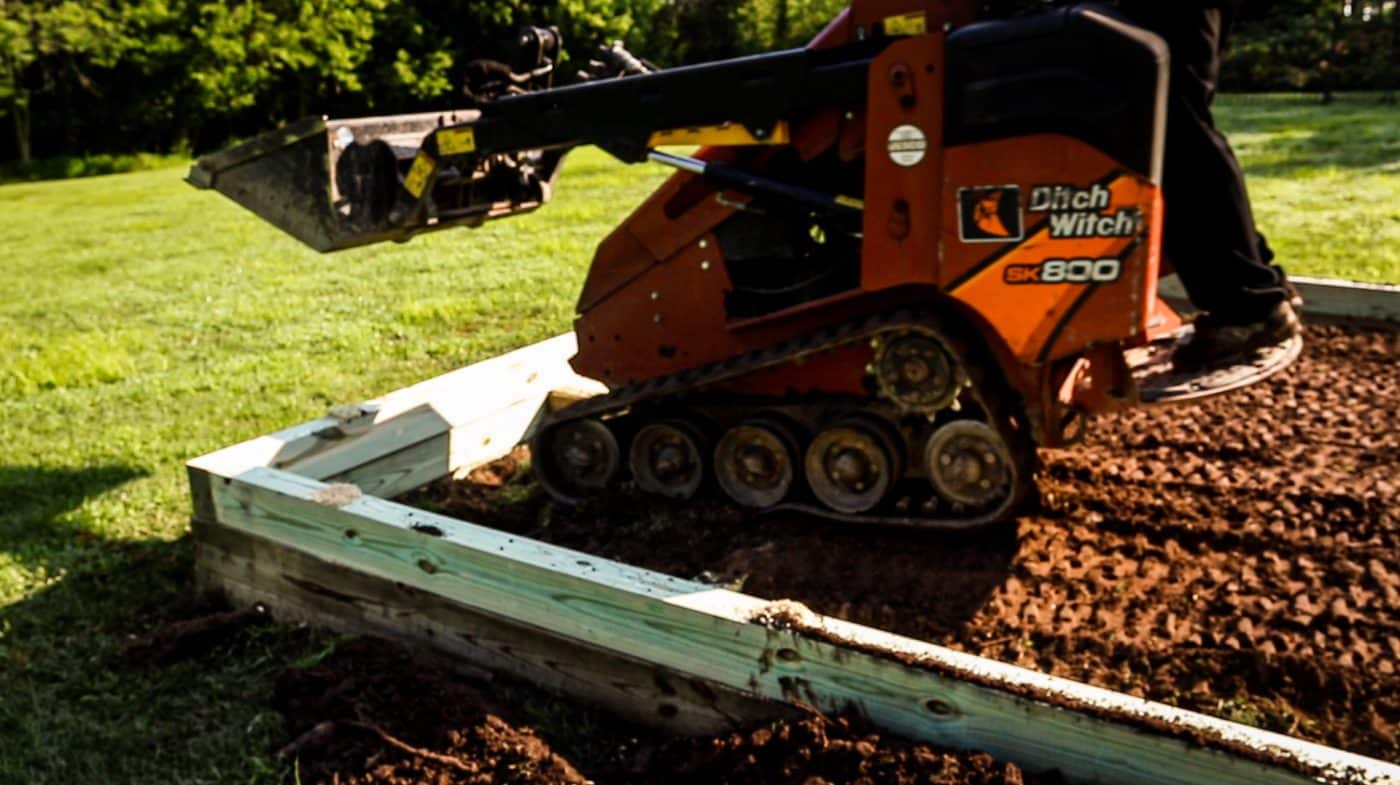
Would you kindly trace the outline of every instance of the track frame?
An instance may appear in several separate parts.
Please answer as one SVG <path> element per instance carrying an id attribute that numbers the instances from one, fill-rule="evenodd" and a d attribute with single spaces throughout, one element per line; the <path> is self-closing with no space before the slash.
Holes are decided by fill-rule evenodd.
<path id="1" fill-rule="evenodd" d="M 598 394 L 602 387 L 571 372 L 567 362 L 576 346 L 567 334 L 476 364 L 363 404 L 337 407 L 327 416 L 197 458 L 188 464 L 198 580 L 242 607 L 262 605 L 273 618 L 349 632 L 370 632 L 435 647 L 474 667 L 512 676 L 677 733 L 709 732 L 806 710 L 857 710 L 891 732 L 945 746 L 985 751 L 1035 772 L 1057 769 L 1072 783 L 1400 783 L 1398 766 L 817 615 L 795 603 L 772 602 L 606 560 L 386 500 L 442 476 L 463 472 L 507 454 L 563 398 Z M 1380 317 L 1400 322 L 1400 289 L 1390 287 Z"/>

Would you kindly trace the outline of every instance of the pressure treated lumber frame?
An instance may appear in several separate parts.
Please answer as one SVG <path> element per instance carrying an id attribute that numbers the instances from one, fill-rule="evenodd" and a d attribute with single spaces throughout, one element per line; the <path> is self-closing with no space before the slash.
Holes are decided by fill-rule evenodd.
<path id="1" fill-rule="evenodd" d="M 1328 321 L 1371 323 L 1400 323 L 1400 286 L 1294 276 L 1289 277 L 1304 301 L 1303 312 L 1306 316 Z M 1163 280 L 1160 289 L 1161 295 L 1175 306 L 1189 306 L 1187 295 L 1177 276 L 1173 275 Z"/>
<path id="2" fill-rule="evenodd" d="M 261 604 L 276 618 L 426 642 L 478 668 L 509 674 L 678 732 L 703 732 L 793 712 L 803 703 L 828 711 L 854 709 L 900 735 L 951 747 L 982 750 L 1035 771 L 1059 769 L 1070 782 L 1193 785 L 1241 783 L 1400 783 L 1400 767 L 813 614 L 797 604 L 768 601 L 594 557 L 385 500 L 431 480 L 480 465 L 505 454 L 528 433 L 554 394 L 589 394 L 602 388 L 568 370 L 574 339 L 561 336 L 282 431 L 201 457 L 189 463 L 199 577 L 204 586 L 222 591 L 239 605 Z"/>

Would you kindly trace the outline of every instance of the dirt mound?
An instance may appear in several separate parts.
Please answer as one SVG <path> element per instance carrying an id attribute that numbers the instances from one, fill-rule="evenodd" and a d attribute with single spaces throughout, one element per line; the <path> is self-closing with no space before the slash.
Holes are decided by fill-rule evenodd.
<path id="1" fill-rule="evenodd" d="M 683 508 L 633 503 L 608 510 L 562 511 L 530 492 L 525 473 L 493 472 L 489 484 L 444 483 L 410 499 L 464 518 L 672 574 L 721 582 L 762 597 L 798 599 L 816 611 L 1064 676 L 1391 760 L 1400 759 L 1400 433 L 1400 333 L 1324 326 L 1310 328 L 1305 356 L 1295 367 L 1267 383 L 1193 406 L 1140 410 L 1094 423 L 1082 447 L 1043 452 L 1040 508 L 1007 525 L 959 536 L 844 528 L 794 518 L 737 520 L 726 509 L 698 504 Z"/>
<path id="2" fill-rule="evenodd" d="M 442 661 L 410 653 L 387 640 L 361 639 L 345 645 L 315 667 L 287 670 L 276 682 L 276 705 L 285 715 L 295 738 L 280 754 L 295 759 L 303 783 L 477 785 L 560 785 L 590 782 L 672 785 L 696 783 L 835 785 L 842 783 L 886 783 L 900 785 L 1022 785 L 1020 770 L 980 754 L 953 754 L 879 735 L 847 717 L 830 720 L 815 715 L 711 738 L 665 740 L 603 716 L 518 687 L 468 682 Z M 536 730 L 533 716 L 545 718 L 554 732 Z"/>
<path id="3" fill-rule="evenodd" d="M 187 619 L 178 620 L 129 641 L 123 653 L 128 663 L 135 667 L 157 667 L 203 655 L 244 628 L 269 621 L 266 614 L 257 609 L 242 610 L 206 609 L 202 613 Z"/>
<path id="4" fill-rule="evenodd" d="M 453 675 L 440 664 L 412 654 L 388 641 L 362 638 L 338 649 L 330 658 L 313 668 L 288 670 L 277 680 L 275 706 L 285 715 L 296 738 L 281 752 L 282 757 L 297 756 L 302 783 L 469 783 L 473 785 L 512 782 L 558 785 L 587 782 L 585 778 L 529 729 L 518 727 L 500 717 L 501 712 L 478 688 Z"/>
<path id="5" fill-rule="evenodd" d="M 938 785 L 1015 785 L 1041 781 L 1024 776 L 1016 766 L 999 763 L 987 754 L 955 755 L 896 739 L 887 739 L 849 718 L 826 719 L 815 716 L 795 722 L 783 722 L 718 738 L 687 740 L 670 744 L 646 762 L 656 773 L 671 770 L 685 782 L 741 785 L 867 783 Z"/>

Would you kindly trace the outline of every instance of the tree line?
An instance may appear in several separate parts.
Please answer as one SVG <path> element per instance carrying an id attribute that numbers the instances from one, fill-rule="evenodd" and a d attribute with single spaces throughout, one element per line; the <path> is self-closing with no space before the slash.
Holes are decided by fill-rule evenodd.
<path id="1" fill-rule="evenodd" d="M 202 151 L 310 112 L 344 116 L 442 108 L 460 104 L 464 68 L 477 57 L 505 58 L 515 30 L 523 24 L 557 24 L 566 42 L 565 74 L 599 44 L 619 39 L 636 54 L 666 67 L 797 45 L 809 39 L 846 5 L 842 0 L 0 0 L 0 117 L 9 130 L 0 135 L 0 161 L 52 156 L 139 151 Z M 1225 72 L 1226 87 L 1239 90 L 1298 90 L 1395 89 L 1400 81 L 1400 9 L 1396 0 L 1283 0 L 1261 3 L 1240 25 Z"/>

